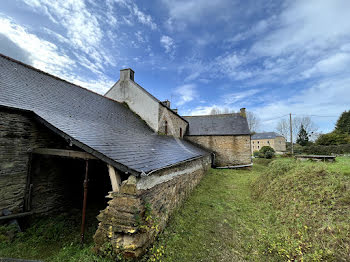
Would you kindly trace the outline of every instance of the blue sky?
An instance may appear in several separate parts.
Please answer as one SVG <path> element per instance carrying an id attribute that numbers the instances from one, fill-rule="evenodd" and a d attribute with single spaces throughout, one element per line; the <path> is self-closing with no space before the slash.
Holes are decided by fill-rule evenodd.
<path id="1" fill-rule="evenodd" d="M 169 99 L 182 115 L 207 114 L 213 107 L 237 110 L 243 106 L 261 118 L 261 130 L 272 131 L 281 117 L 291 112 L 297 116 L 310 115 L 321 131 L 326 132 L 332 130 L 339 114 L 350 107 L 350 0 L 273 1 L 195 0 L 163 0 L 145 1 L 123 0 L 63 0 L 59 1 L 45 0 L 2 0 L 0 10 L 0 52 L 97 92 L 103 94 L 119 79 L 119 70 L 128 67 L 134 68 L 136 81 L 159 99 Z"/>

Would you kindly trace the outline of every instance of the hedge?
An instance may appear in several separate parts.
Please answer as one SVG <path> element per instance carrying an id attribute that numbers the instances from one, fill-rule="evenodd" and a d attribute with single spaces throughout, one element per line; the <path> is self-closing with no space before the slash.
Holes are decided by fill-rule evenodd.
<path id="1" fill-rule="evenodd" d="M 329 146 L 321 145 L 314 145 L 306 146 L 299 149 L 300 151 L 300 153 L 307 154 L 323 155 L 340 154 L 349 154 L 350 152 L 350 144 L 342 144 L 340 145 L 327 145 Z"/>

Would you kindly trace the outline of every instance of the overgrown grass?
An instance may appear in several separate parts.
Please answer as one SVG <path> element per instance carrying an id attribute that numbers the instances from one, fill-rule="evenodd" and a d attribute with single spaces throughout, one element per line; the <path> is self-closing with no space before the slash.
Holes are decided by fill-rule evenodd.
<path id="1" fill-rule="evenodd" d="M 274 161 L 257 161 L 251 170 L 211 170 L 180 209 L 172 216 L 168 226 L 142 261 L 346 261 L 350 261 L 350 158 L 338 157 L 336 163 L 297 162 L 293 159 L 279 158 Z M 79 242 L 79 231 L 80 219 L 74 220 L 63 216 L 55 219 L 42 219 L 37 221 L 23 233 L 19 234 L 14 240 L 9 241 L 0 227 L 0 257 L 15 257 L 48 261 L 112 261 L 97 256 L 91 251 L 93 234 L 97 225 L 88 227 L 87 245 L 82 249 Z"/>
<path id="2" fill-rule="evenodd" d="M 165 231 L 158 241 L 155 247 L 165 247 L 162 261 L 238 261 L 242 260 L 251 261 L 350 261 L 350 175 L 350 158 L 343 158 L 339 157 L 336 163 L 301 163 L 294 160 L 281 158 L 274 161 L 270 164 L 258 161 L 252 171 L 240 170 L 211 170 L 209 175 L 205 177 L 182 209 L 178 210 Z"/>
<path id="3" fill-rule="evenodd" d="M 0 257 L 31 259 L 39 259 L 44 261 L 57 262 L 63 261 L 86 262 L 107 262 L 111 260 L 97 256 L 91 251 L 93 244 L 92 237 L 97 227 L 90 223 L 87 228 L 86 237 L 86 244 L 82 247 L 80 243 L 80 217 L 78 213 L 76 216 L 67 215 L 63 215 L 56 217 L 42 218 L 33 220 L 28 228 L 23 233 L 17 233 L 15 237 L 11 237 L 11 228 L 0 225 Z"/>

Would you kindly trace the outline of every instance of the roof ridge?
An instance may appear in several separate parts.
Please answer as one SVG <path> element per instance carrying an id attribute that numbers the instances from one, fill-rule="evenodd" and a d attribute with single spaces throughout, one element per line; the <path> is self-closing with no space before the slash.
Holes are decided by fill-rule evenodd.
<path id="1" fill-rule="evenodd" d="M 208 115 L 202 115 L 186 116 L 182 116 L 185 117 L 211 117 L 224 116 L 228 116 L 240 114 L 241 113 L 230 113 L 226 114 L 222 114 Z"/>
<path id="2" fill-rule="evenodd" d="M 98 93 L 87 88 L 81 86 L 77 84 L 70 82 L 69 81 L 54 75 L 44 71 L 35 67 L 22 62 L 13 58 L 0 53 L 0 56 L 8 60 L 16 63 L 35 71 L 53 78 L 57 80 L 62 81 L 74 86 L 85 90 L 109 100 L 119 103 L 121 103 L 115 100 Z"/>

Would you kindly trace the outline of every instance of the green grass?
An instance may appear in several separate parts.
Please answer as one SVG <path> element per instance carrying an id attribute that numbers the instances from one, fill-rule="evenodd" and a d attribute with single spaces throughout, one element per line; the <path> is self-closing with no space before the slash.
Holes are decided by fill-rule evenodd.
<path id="1" fill-rule="evenodd" d="M 142 261 L 289 261 L 350 261 L 350 158 L 338 157 L 336 163 L 297 162 L 292 159 L 279 158 L 274 161 L 257 160 L 252 170 L 227 170 L 211 169 L 181 208 L 176 211 L 169 222 L 168 226 Z M 37 221 L 24 233 L 19 234 L 13 241 L 9 243 L 0 226 L 0 257 L 16 257 L 49 261 L 112 261 L 97 256 L 91 251 L 94 226 L 90 226 L 87 235 L 87 245 L 81 249 L 79 242 L 79 220 L 67 220 L 67 216 L 52 220 L 44 219 Z"/>
<path id="2" fill-rule="evenodd" d="M 90 262 L 94 261 L 99 262 L 107 262 L 111 260 L 97 256 L 92 252 L 93 242 L 92 237 L 96 229 L 96 225 L 91 224 L 87 227 L 86 238 L 86 244 L 82 247 L 80 243 L 80 217 L 78 213 L 76 216 L 66 215 L 62 215 L 54 218 L 50 217 L 47 218 L 35 219 L 31 222 L 30 227 L 21 233 L 17 233 L 14 239 L 10 238 L 8 232 L 12 230 L 7 227 L 0 225 L 0 257 L 31 259 L 37 259 L 52 262 L 70 261 L 79 262 Z"/>

